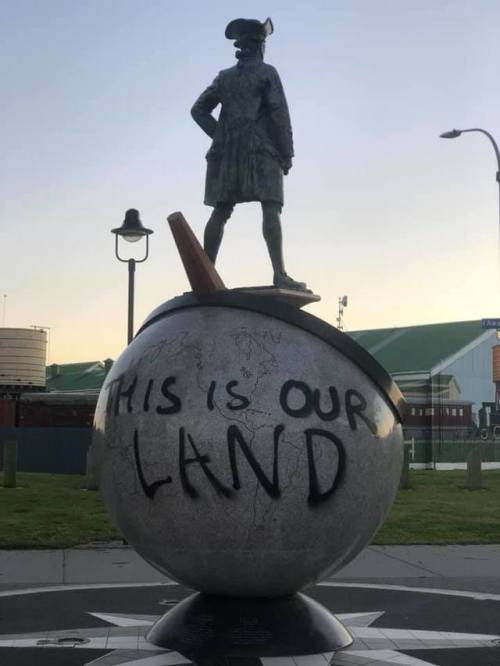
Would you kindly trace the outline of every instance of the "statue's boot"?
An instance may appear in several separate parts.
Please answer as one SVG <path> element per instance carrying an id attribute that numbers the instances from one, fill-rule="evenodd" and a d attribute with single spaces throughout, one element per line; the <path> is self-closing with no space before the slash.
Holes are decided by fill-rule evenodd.
<path id="1" fill-rule="evenodd" d="M 276 287 L 284 289 L 289 289 L 301 291 L 308 291 L 306 283 L 297 281 L 292 278 L 286 273 L 275 273 L 274 276 L 273 283 Z"/>

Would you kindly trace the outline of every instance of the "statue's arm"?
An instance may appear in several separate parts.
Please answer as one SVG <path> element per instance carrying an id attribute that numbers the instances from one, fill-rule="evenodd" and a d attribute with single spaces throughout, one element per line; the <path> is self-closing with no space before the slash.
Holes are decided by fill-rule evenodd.
<path id="1" fill-rule="evenodd" d="M 214 137 L 217 125 L 217 121 L 211 114 L 215 107 L 221 102 L 217 90 L 217 77 L 212 84 L 198 97 L 191 110 L 191 114 L 196 123 L 212 138 Z"/>
<path id="2" fill-rule="evenodd" d="M 275 142 L 283 161 L 283 167 L 286 174 L 291 167 L 292 159 L 294 155 L 293 138 L 290 116 L 287 102 L 281 81 L 277 71 L 273 68 L 270 68 L 270 75 L 266 87 L 266 102 L 272 123 Z"/>

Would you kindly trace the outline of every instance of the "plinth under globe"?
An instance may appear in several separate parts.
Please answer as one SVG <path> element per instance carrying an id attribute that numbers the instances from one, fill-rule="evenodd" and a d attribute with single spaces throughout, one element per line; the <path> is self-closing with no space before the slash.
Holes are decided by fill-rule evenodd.
<path id="1" fill-rule="evenodd" d="M 228 597 L 275 597 L 291 594 L 342 568 L 368 544 L 389 511 L 397 489 L 402 461 L 401 394 L 385 371 L 358 344 L 323 321 L 277 300 L 225 291 L 204 299 L 188 295 L 173 300 L 156 309 L 114 365 L 99 398 L 95 423 L 95 439 L 101 466 L 101 487 L 109 512 L 128 541 L 149 563 L 167 575 L 201 592 Z"/>

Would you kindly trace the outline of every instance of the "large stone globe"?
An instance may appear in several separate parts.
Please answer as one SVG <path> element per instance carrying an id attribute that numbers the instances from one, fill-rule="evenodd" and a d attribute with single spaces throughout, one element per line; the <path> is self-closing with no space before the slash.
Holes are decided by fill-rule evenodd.
<path id="1" fill-rule="evenodd" d="M 111 370 L 99 398 L 95 421 L 95 442 L 100 460 L 102 493 L 114 522 L 141 556 L 164 574 L 197 590 L 214 595 L 238 597 L 272 597 L 290 594 L 336 572 L 354 558 L 370 541 L 391 508 L 400 476 L 402 461 L 401 394 L 388 375 L 369 354 L 347 336 L 321 320 L 277 300 L 226 291 L 202 299 L 189 295 L 170 300 L 153 312 Z"/>

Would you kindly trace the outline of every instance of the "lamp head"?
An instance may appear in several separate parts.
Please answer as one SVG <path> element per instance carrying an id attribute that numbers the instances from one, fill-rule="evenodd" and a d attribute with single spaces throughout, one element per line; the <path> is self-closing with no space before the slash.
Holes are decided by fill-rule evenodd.
<path id="1" fill-rule="evenodd" d="M 130 209 L 126 211 L 124 220 L 121 227 L 113 229 L 111 232 L 129 242 L 137 242 L 143 237 L 153 233 L 152 230 L 144 227 L 139 217 L 139 211 L 135 209 Z"/>
<path id="2" fill-rule="evenodd" d="M 462 132 L 460 130 L 454 129 L 453 130 L 445 132 L 441 134 L 440 133 L 440 138 L 451 139 L 456 138 L 460 136 Z"/>

